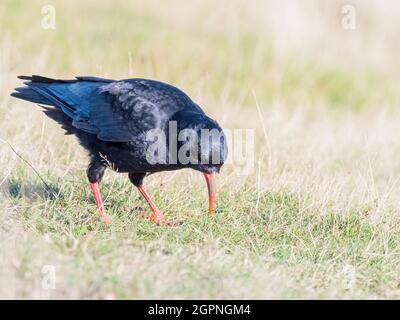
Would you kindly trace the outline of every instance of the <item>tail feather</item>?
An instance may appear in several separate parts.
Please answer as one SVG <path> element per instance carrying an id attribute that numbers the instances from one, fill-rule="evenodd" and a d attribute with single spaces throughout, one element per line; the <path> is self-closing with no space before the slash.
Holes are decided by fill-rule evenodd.
<path id="1" fill-rule="evenodd" d="M 59 123 L 66 132 L 68 134 L 76 133 L 76 128 L 73 127 L 72 122 L 74 114 L 73 108 L 60 99 L 51 91 L 50 87 L 53 83 L 58 82 L 64 83 L 66 81 L 58 80 L 35 75 L 31 76 L 19 76 L 18 78 L 29 81 L 23 83 L 27 86 L 15 88 L 15 91 L 11 93 L 11 96 L 31 102 L 39 104 L 43 108 L 43 112 L 49 117 Z M 46 107 L 51 106 L 53 107 Z"/>
<path id="2" fill-rule="evenodd" d="M 44 77 L 36 75 L 30 76 L 19 76 L 18 78 L 24 80 L 25 87 L 20 87 L 15 89 L 11 96 L 41 105 L 45 114 L 60 124 L 65 131 L 69 134 L 73 133 L 79 136 L 79 132 L 84 132 L 92 134 L 97 134 L 100 130 L 95 126 L 89 122 L 90 105 L 93 103 L 104 103 L 102 96 L 92 98 L 92 96 L 98 92 L 98 87 L 105 83 L 113 81 L 113 80 L 87 76 L 78 77 L 74 80 L 61 80 Z M 47 108 L 43 105 L 52 106 Z"/>
<path id="3" fill-rule="evenodd" d="M 55 95 L 52 92 L 52 91 L 47 87 L 51 85 L 50 78 L 46 78 L 37 76 L 30 77 L 20 76 L 26 80 L 31 79 L 35 79 L 35 81 L 29 81 L 25 83 L 26 87 L 20 87 L 15 89 L 11 96 L 28 101 L 35 103 L 46 105 L 52 105 L 62 109 L 70 118 L 74 118 L 74 109 L 66 103 L 62 101 Z M 40 77 L 38 78 L 44 81 L 36 81 L 37 77 Z"/>
<path id="4" fill-rule="evenodd" d="M 48 83 L 53 82 L 56 80 L 49 78 L 35 75 L 29 76 L 25 76 L 21 75 L 23 76 L 18 76 L 19 79 L 32 81 L 39 82 L 46 82 Z"/>
<path id="5" fill-rule="evenodd" d="M 37 75 L 27 76 L 22 75 L 17 77 L 20 79 L 34 82 L 49 83 L 59 82 L 60 83 L 69 83 L 79 81 L 101 82 L 113 82 L 114 80 L 99 77 L 89 76 L 76 76 L 76 79 L 68 79 L 70 80 L 62 79 L 55 79 L 47 77 Z"/>
<path id="6" fill-rule="evenodd" d="M 20 87 L 15 89 L 15 92 L 11 93 L 11 96 L 28 101 L 40 104 L 51 105 L 51 102 L 46 98 L 42 95 L 28 87 Z"/>
<path id="7" fill-rule="evenodd" d="M 62 110 L 55 107 L 49 107 L 41 105 L 39 105 L 43 108 L 43 112 L 50 118 L 57 122 L 61 127 L 61 128 L 65 130 L 65 135 L 75 134 L 79 131 L 72 125 L 72 121 Z"/>
<path id="8" fill-rule="evenodd" d="M 48 83 L 32 82 L 28 82 L 26 85 L 31 89 L 37 93 L 45 98 L 49 103 L 44 103 L 47 104 L 52 105 L 62 109 L 63 112 L 67 114 L 70 118 L 74 118 L 74 112 L 75 110 L 69 105 L 63 101 L 58 98 L 48 87 Z"/>
<path id="9" fill-rule="evenodd" d="M 34 82 L 47 83 L 61 82 L 63 83 L 74 82 L 77 80 L 63 80 L 50 78 L 37 75 L 27 76 L 22 75 L 17 77 L 20 79 Z"/>

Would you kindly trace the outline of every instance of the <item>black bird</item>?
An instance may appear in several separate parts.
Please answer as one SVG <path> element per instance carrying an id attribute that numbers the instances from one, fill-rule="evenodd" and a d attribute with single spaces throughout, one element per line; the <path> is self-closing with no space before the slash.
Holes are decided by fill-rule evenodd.
<path id="1" fill-rule="evenodd" d="M 174 225 L 175 222 L 166 220 L 143 187 L 143 177 L 156 172 L 189 168 L 202 172 L 207 182 L 209 197 L 209 213 L 213 211 L 215 188 L 215 173 L 218 173 L 226 158 L 227 152 L 225 135 L 216 121 L 205 115 L 204 111 L 183 92 L 174 86 L 158 81 L 138 78 L 122 80 L 112 80 L 95 77 L 78 77 L 72 80 L 60 80 L 35 75 L 18 77 L 26 81 L 24 87 L 16 88 L 12 96 L 39 104 L 43 109 L 45 114 L 60 124 L 67 134 L 74 134 L 90 156 L 90 162 L 87 169 L 87 176 L 102 218 L 106 224 L 110 224 L 99 190 L 99 184 L 107 167 L 119 172 L 128 173 L 130 181 L 136 186 L 149 204 L 153 212 L 148 218 L 160 225 Z M 211 136 L 204 139 L 202 134 L 206 129 L 217 134 L 217 140 Z M 149 151 L 156 146 L 160 146 L 153 154 Z M 185 134 L 180 138 L 181 132 L 190 132 L 192 136 Z M 184 146 L 182 156 L 176 156 Z M 153 133 L 154 139 L 149 139 L 149 133 Z M 166 156 L 162 157 L 164 150 Z"/>

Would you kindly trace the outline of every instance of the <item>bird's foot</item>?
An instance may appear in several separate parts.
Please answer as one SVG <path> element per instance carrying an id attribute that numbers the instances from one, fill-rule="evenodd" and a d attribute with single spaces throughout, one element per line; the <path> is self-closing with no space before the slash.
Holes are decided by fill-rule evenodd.
<path id="1" fill-rule="evenodd" d="M 162 226 L 172 226 L 170 227 L 178 226 L 182 224 L 182 222 L 180 221 L 169 220 L 165 219 L 163 215 L 159 213 L 154 213 L 150 215 L 149 214 L 145 214 L 145 216 L 147 220 L 155 222 L 157 225 Z"/>
<path id="2" fill-rule="evenodd" d="M 103 215 L 102 213 L 101 218 L 106 225 L 110 225 L 111 221 L 110 217 L 108 215 L 104 214 Z"/>

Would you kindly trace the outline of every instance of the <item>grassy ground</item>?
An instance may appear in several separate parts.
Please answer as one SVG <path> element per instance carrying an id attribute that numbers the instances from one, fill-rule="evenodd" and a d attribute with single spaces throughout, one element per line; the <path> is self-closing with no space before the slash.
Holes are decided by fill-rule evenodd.
<path id="1" fill-rule="evenodd" d="M 56 30 L 43 30 L 41 9 L 48 1 L 27 1 L 5 0 L 0 5 L 0 298 L 374 298 L 400 298 L 400 234 L 399 201 L 400 146 L 398 131 L 400 120 L 398 87 L 399 45 L 396 40 L 400 27 L 396 14 L 399 8 L 395 1 L 352 1 L 357 13 L 356 30 L 344 30 L 341 26 L 341 1 L 304 1 L 301 6 L 279 1 L 171 1 L 112 1 L 51 1 L 56 10 Z M 73 138 L 67 137 L 33 105 L 9 98 L 18 74 L 40 74 L 62 78 L 77 75 L 95 75 L 114 78 L 145 77 L 171 82 L 186 91 L 226 128 L 248 128 L 256 130 L 255 169 L 248 175 L 237 175 L 234 164 L 226 165 L 219 176 L 217 209 L 213 216 L 208 216 L 206 188 L 202 178 L 197 172 L 183 171 L 155 175 L 147 179 L 148 189 L 167 216 L 183 220 L 184 224 L 178 228 L 157 227 L 142 217 L 149 209 L 125 176 L 108 171 L 101 189 L 113 223 L 111 227 L 104 226 L 99 219 L 85 178 L 86 156 Z M 31 168 L 13 152 L 7 141 L 36 169 L 51 187 L 53 195 L 46 192 L 41 181 Z M 48 289 L 45 284 L 48 267 L 55 269 L 56 287 Z"/>

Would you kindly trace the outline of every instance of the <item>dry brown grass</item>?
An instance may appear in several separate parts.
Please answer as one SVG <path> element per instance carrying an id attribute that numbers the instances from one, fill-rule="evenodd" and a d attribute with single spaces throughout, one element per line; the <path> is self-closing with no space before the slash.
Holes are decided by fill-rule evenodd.
<path id="1" fill-rule="evenodd" d="M 42 2 L 4 1 L 0 6 L 0 138 L 12 144 L 41 174 L 57 193 L 56 199 L 46 196 L 39 178 L 12 151 L 6 143 L 0 142 L 0 206 L 1 222 L 0 245 L 0 296 L 4 298 L 362 298 L 399 298 L 399 198 L 400 144 L 398 137 L 399 112 L 397 38 L 400 24 L 396 14 L 400 8 L 394 1 L 352 1 L 357 9 L 357 29 L 345 32 L 340 26 L 342 1 L 304 1 L 300 6 L 288 1 L 220 1 L 211 3 L 202 1 L 136 1 L 132 4 L 124 2 L 88 1 L 84 3 L 54 1 L 57 12 L 57 30 L 48 32 L 40 28 Z M 10 99 L 9 94 L 17 84 L 16 75 L 33 73 L 59 77 L 88 74 L 119 78 L 139 76 L 172 82 L 186 91 L 226 128 L 252 128 L 256 132 L 255 169 L 249 176 L 236 176 L 233 165 L 226 165 L 220 177 L 217 213 L 209 219 L 205 213 L 206 193 L 200 176 L 190 171 L 162 174 L 148 178 L 149 188 L 164 211 L 186 222 L 180 229 L 158 228 L 144 220 L 136 205 L 144 205 L 125 177 L 109 172 L 102 187 L 113 222 L 112 228 L 105 228 L 97 219 L 85 180 L 85 155 L 74 140 L 66 136 L 33 105 Z M 55 290 L 44 290 L 42 268 L 46 265 L 55 266 L 57 283 Z"/>

